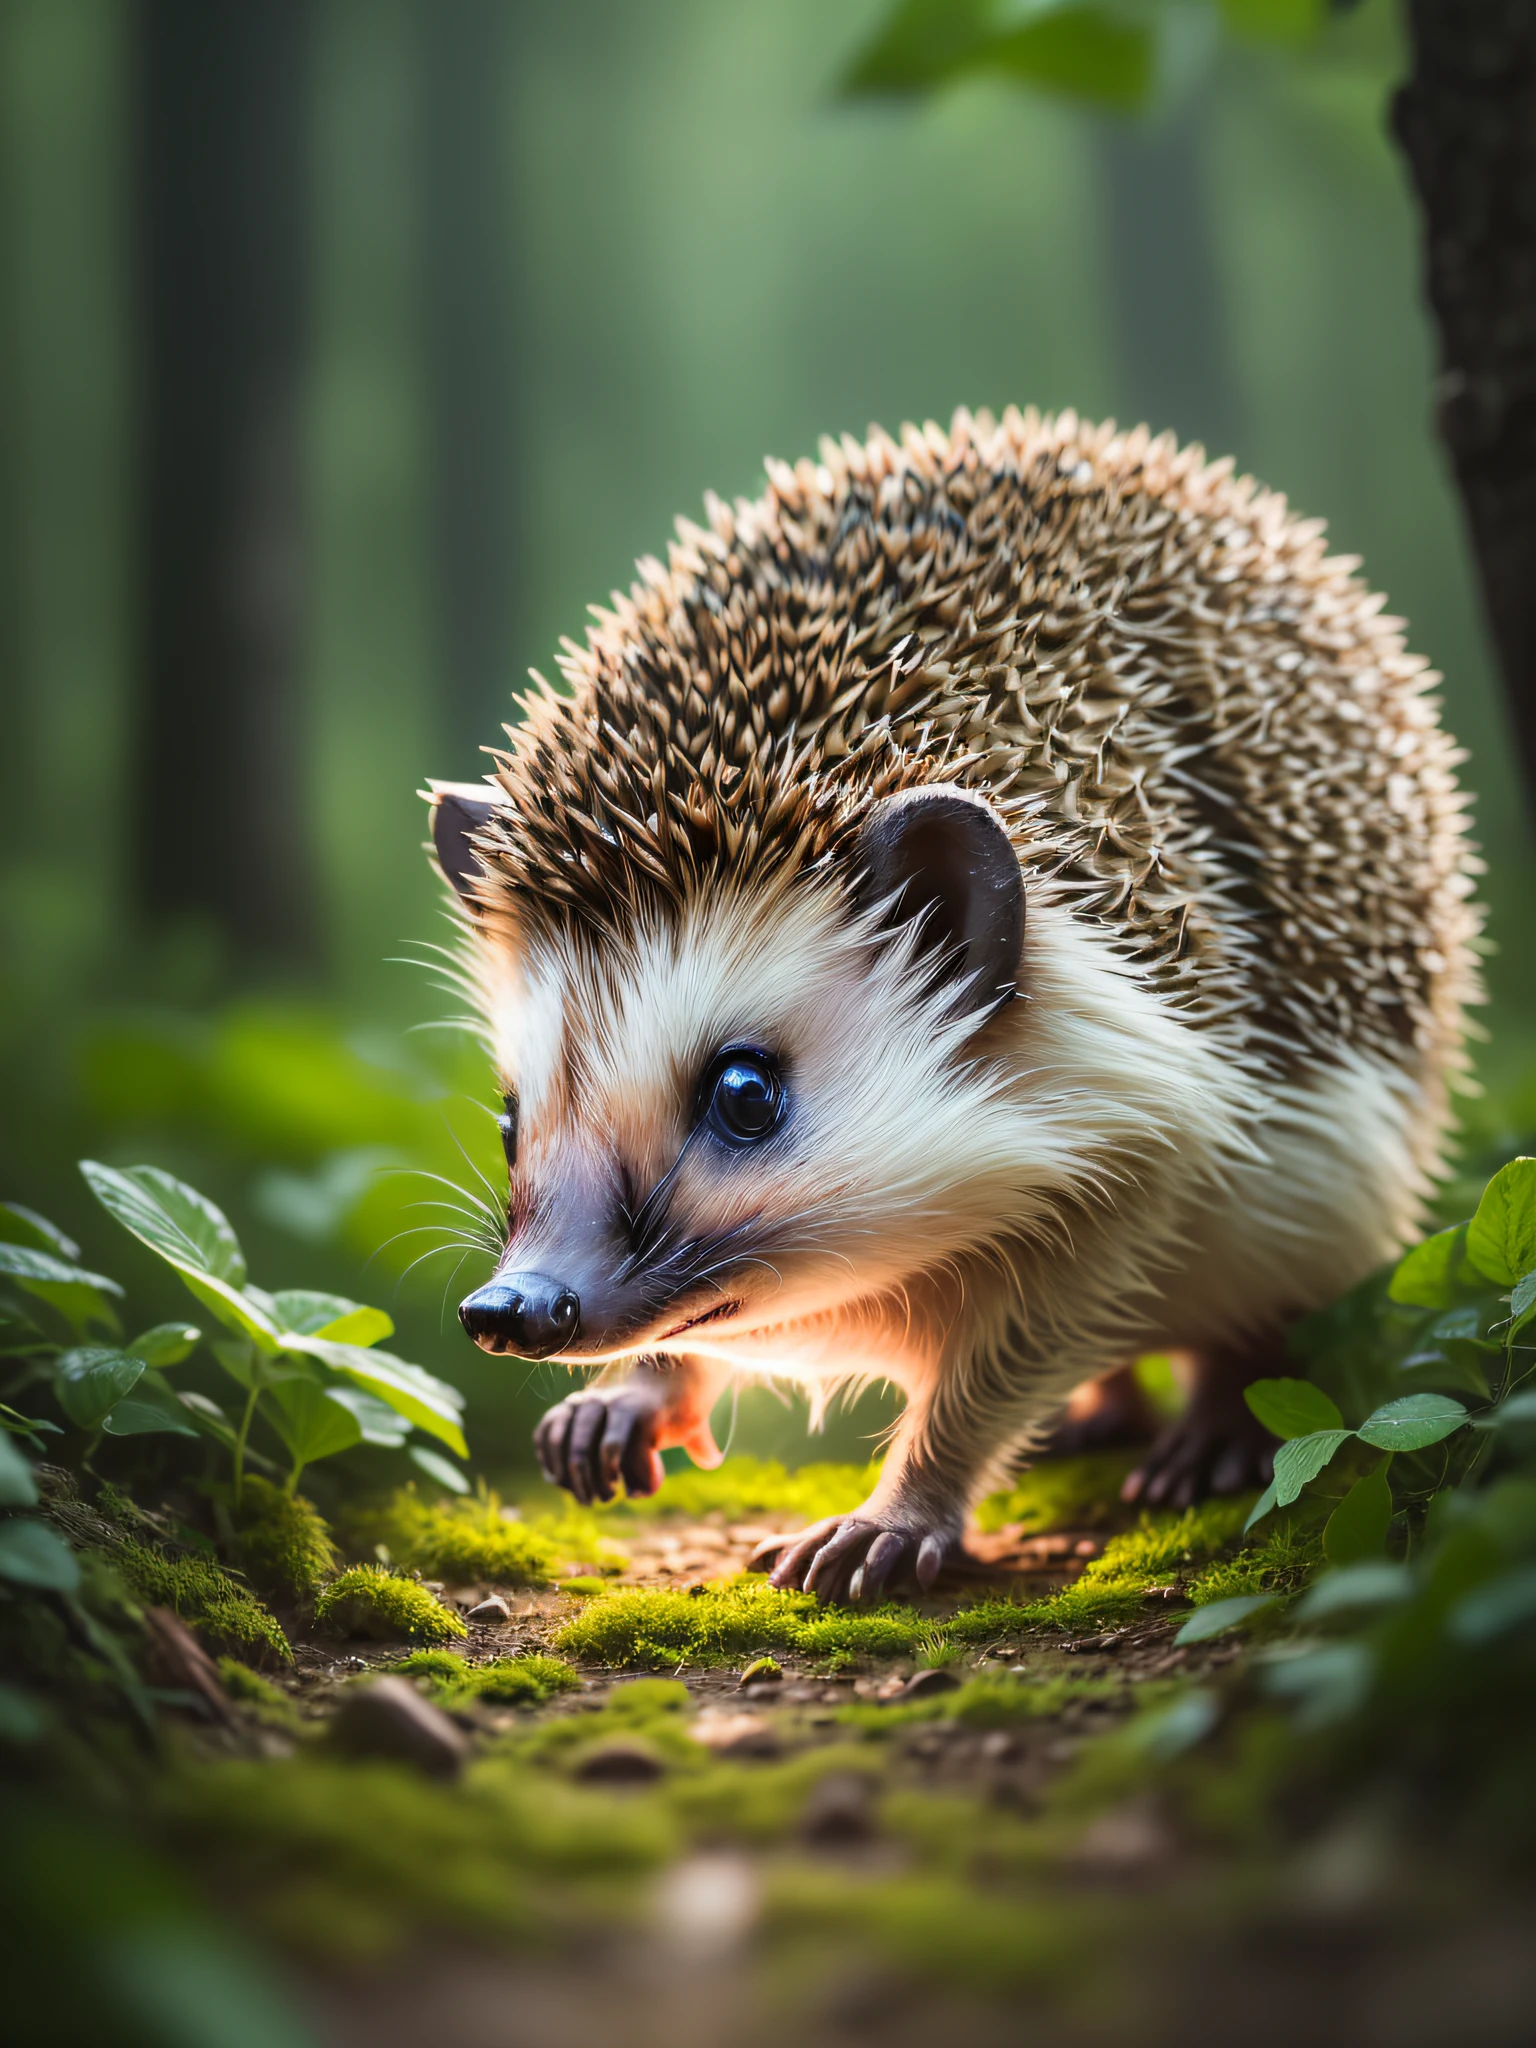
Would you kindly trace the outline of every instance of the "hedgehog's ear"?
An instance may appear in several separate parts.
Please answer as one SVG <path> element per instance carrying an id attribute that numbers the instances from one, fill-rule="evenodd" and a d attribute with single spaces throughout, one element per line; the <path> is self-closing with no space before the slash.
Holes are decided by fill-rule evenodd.
<path id="1" fill-rule="evenodd" d="M 858 901 L 866 909 L 889 901 L 891 924 L 920 919 L 920 949 L 935 960 L 941 979 L 960 984 L 963 1011 L 981 1009 L 1013 993 L 1019 971 L 1025 919 L 1024 890 L 1017 856 L 998 813 L 981 796 L 949 786 L 925 786 L 883 798 L 873 805 L 860 831 Z"/>
<path id="2" fill-rule="evenodd" d="M 431 784 L 433 843 L 441 870 L 467 908 L 473 911 L 478 907 L 475 891 L 485 875 L 482 862 L 470 843 L 471 835 L 482 831 L 497 809 L 496 800 L 487 793 L 486 785 Z"/>

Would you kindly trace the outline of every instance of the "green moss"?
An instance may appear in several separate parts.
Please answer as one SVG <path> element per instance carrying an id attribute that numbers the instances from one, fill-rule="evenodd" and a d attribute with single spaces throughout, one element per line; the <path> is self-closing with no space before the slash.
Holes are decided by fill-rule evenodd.
<path id="1" fill-rule="evenodd" d="M 325 1522 L 309 1501 L 297 1495 L 291 1496 L 257 1475 L 248 1475 L 244 1481 L 241 1513 L 233 1543 L 234 1560 L 258 1588 L 265 1594 L 305 1599 L 315 1596 L 340 1563 Z"/>
<path id="2" fill-rule="evenodd" d="M 580 1688 L 580 1675 L 564 1660 L 535 1654 L 474 1666 L 457 1653 L 441 1650 L 415 1651 L 389 1667 L 402 1674 L 429 1679 L 432 1698 L 444 1706 L 455 1706 L 478 1700 L 495 1705 L 528 1706 L 543 1704 L 559 1693 Z"/>
<path id="3" fill-rule="evenodd" d="M 1211 1558 L 1239 1540 L 1252 1497 L 1245 1496 L 1234 1499 L 1210 1500 L 1181 1514 L 1144 1515 L 1135 1529 L 1110 1538 L 1102 1555 L 1086 1566 L 1081 1579 L 1090 1583 L 1135 1585 L 1138 1589 L 1169 1579 L 1189 1565 Z"/>
<path id="4" fill-rule="evenodd" d="M 767 1920 L 772 1931 L 834 1940 L 845 1950 L 850 1938 L 870 1944 L 908 1975 L 929 1976 L 957 1984 L 971 1994 L 1002 1991 L 1069 1972 L 1082 1950 L 1082 1931 L 1073 1927 L 1070 1914 L 1053 1903 L 986 1894 L 960 1875 L 920 1873 L 892 1878 L 859 1878 L 845 1871 L 794 1863 L 771 1872 L 767 1889 Z"/>
<path id="5" fill-rule="evenodd" d="M 175 1556 L 158 1546 L 129 1537 L 111 1551 L 112 1563 L 135 1596 L 146 1605 L 164 1606 L 193 1626 L 218 1649 L 262 1661 L 291 1659 L 287 1638 L 273 1615 L 249 1590 L 211 1559 L 194 1555 Z"/>
<path id="6" fill-rule="evenodd" d="M 791 1650 L 813 1657 L 888 1657 L 910 1654 L 931 1628 L 908 1608 L 885 1607 L 869 1612 L 819 1608 L 814 1595 L 780 1591 L 755 1578 L 740 1578 L 691 1594 L 666 1590 L 624 1589 L 593 1600 L 555 1634 L 555 1647 L 576 1659 L 629 1669 L 726 1664 L 758 1651 Z"/>
<path id="7" fill-rule="evenodd" d="M 1118 1497 L 1121 1485 L 1135 1461 L 1135 1452 L 1111 1451 L 1071 1458 L 1042 1460 L 1021 1474 L 1014 1487 L 983 1500 L 976 1515 L 979 1526 L 988 1533 L 1016 1523 L 1027 1536 L 1065 1529 L 1102 1529 L 1125 1516 Z"/>
<path id="8" fill-rule="evenodd" d="M 1324 1563 L 1319 1530 L 1302 1531 L 1284 1523 L 1273 1535 L 1226 1558 L 1219 1559 L 1200 1574 L 1186 1589 L 1196 1605 L 1265 1592 L 1289 1592 L 1301 1588 Z"/>
<path id="9" fill-rule="evenodd" d="M 247 1708 L 265 1725 L 284 1730 L 294 1730 L 301 1722 L 295 1701 L 285 1691 L 237 1659 L 225 1655 L 219 1658 L 217 1667 L 226 1691 L 231 1698 Z"/>
<path id="10" fill-rule="evenodd" d="M 354 1548 L 384 1547 L 395 1564 L 453 1583 L 495 1582 L 521 1586 L 540 1586 L 549 1583 L 558 1554 L 554 1543 L 519 1519 L 508 1519 L 496 1494 L 487 1492 L 472 1498 L 437 1501 L 424 1500 L 411 1485 L 397 1491 L 379 1510 L 349 1523 L 348 1534 Z"/>
<path id="11" fill-rule="evenodd" d="M 457 1652 L 442 1649 L 415 1650 L 387 1666 L 390 1671 L 411 1676 L 422 1676 L 450 1684 L 462 1681 L 468 1674 L 470 1667 L 466 1658 Z"/>
<path id="12" fill-rule="evenodd" d="M 562 1785 L 494 1762 L 473 1766 L 459 1786 L 432 1784 L 404 1769 L 303 1754 L 287 1761 L 208 1765 L 171 1774 L 156 1786 L 156 1829 L 183 1861 L 218 1872 L 219 1888 L 242 1922 L 306 1954 L 364 1960 L 395 1954 L 410 1937 L 425 1934 L 518 1941 L 544 1937 L 565 1906 L 574 1922 L 582 1899 L 565 1900 L 558 1881 L 598 1874 L 617 1884 L 651 1870 L 672 1848 L 675 1836 L 664 1812 Z"/>
<path id="13" fill-rule="evenodd" d="M 350 1567 L 326 1588 L 316 1605 L 316 1621 L 346 1634 L 379 1640 L 412 1640 L 438 1645 L 466 1635 L 464 1623 L 421 1583 L 375 1566 Z"/>
<path id="14" fill-rule="evenodd" d="M 673 1516 L 697 1520 L 714 1513 L 729 1522 L 749 1521 L 765 1515 L 792 1517 L 809 1522 L 849 1511 L 868 1497 L 880 1472 L 878 1462 L 865 1466 L 829 1463 L 810 1464 L 791 1472 L 782 1463 L 743 1455 L 731 1457 L 713 1471 L 691 1468 L 669 1475 L 658 1495 L 622 1502 L 618 1512 L 647 1518 Z"/>
<path id="15" fill-rule="evenodd" d="M 559 1579 L 557 1590 L 563 1593 L 585 1598 L 605 1593 L 608 1589 L 607 1583 L 602 1577 L 579 1575 L 575 1577 Z"/>
<path id="16" fill-rule="evenodd" d="M 687 1719 L 692 1703 L 687 1687 L 677 1680 L 639 1679 L 614 1687 L 598 1710 L 537 1723 L 503 1737 L 495 1753 L 523 1764 L 564 1766 L 609 1739 L 640 1737 L 661 1760 L 678 1770 L 696 1772 L 705 1769 L 712 1759 L 688 1734 Z"/>
<path id="17" fill-rule="evenodd" d="M 954 1617 L 947 1630 L 954 1643 L 984 1644 L 1043 1629 L 1081 1635 L 1107 1631 L 1145 1614 L 1142 1596 L 1149 1587 L 1189 1577 L 1190 1567 L 1205 1564 L 1239 1540 L 1249 1501 L 1242 1498 L 1209 1502 L 1180 1514 L 1143 1515 L 1136 1528 L 1109 1538 L 1102 1555 L 1088 1564 L 1077 1581 L 1048 1598 L 1029 1602 L 984 1601 Z"/>

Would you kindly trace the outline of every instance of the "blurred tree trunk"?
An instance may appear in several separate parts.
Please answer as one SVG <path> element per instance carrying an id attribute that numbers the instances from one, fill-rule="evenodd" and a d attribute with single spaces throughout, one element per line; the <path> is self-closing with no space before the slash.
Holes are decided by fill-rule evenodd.
<path id="1" fill-rule="evenodd" d="M 1531 0 L 1406 0 L 1412 69 L 1393 106 L 1394 129 L 1411 168 L 1424 213 L 1426 287 L 1439 330 L 1438 420 L 1459 486 L 1531 803 L 1536 803 L 1536 4 Z"/>
<path id="2" fill-rule="evenodd" d="M 1182 440 L 1200 440 L 1214 457 L 1230 452 L 1241 439 L 1242 421 L 1222 298 L 1205 159 L 1206 117 L 1199 103 L 1154 130 L 1118 120 L 1097 123 L 1104 200 L 1111 312 L 1119 388 L 1130 400 L 1122 425 L 1148 424 L 1156 433 L 1172 427 Z"/>
<path id="3" fill-rule="evenodd" d="M 131 22 L 136 128 L 137 285 L 139 293 L 139 639 L 134 741 L 135 880 L 140 911 L 151 928 L 199 917 L 214 921 L 243 954 L 265 960 L 302 959 L 312 952 L 318 919 L 304 799 L 304 407 L 308 328 L 307 94 L 311 0 L 133 0 Z"/>
<path id="4" fill-rule="evenodd" d="M 512 329 L 514 232 L 508 189 L 507 108 L 512 42 L 520 10 L 505 0 L 429 0 L 424 12 L 425 296 L 436 663 L 442 686 L 442 736 L 453 760 L 440 771 L 473 778 L 489 766 L 476 750 L 496 738 L 509 710 L 509 644 L 518 610 L 517 462 L 515 444 L 515 342 Z"/>

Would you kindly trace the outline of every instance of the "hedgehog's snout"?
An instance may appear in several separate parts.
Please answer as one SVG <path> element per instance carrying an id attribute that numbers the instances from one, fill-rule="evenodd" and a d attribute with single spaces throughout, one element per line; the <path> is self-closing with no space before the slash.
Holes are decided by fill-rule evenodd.
<path id="1" fill-rule="evenodd" d="M 474 1341 L 486 1350 L 536 1359 L 551 1356 L 574 1340 L 580 1324 L 580 1300 L 575 1291 L 561 1282 L 537 1273 L 515 1273 L 495 1278 L 466 1298 L 459 1308 L 460 1322 Z"/>

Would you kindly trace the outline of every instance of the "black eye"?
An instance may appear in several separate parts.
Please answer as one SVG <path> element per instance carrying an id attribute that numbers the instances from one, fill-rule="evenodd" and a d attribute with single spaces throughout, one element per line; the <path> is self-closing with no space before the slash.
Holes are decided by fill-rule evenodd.
<path id="1" fill-rule="evenodd" d="M 515 1096 L 507 1096 L 504 1112 L 495 1119 L 501 1136 L 505 1155 L 509 1169 L 515 1165 L 518 1127 L 518 1106 Z"/>
<path id="2" fill-rule="evenodd" d="M 717 1136 L 736 1146 L 751 1145 L 769 1136 L 779 1125 L 785 1108 L 785 1091 L 777 1063 L 765 1052 L 751 1048 L 733 1048 L 718 1056 L 706 1087 L 705 1119 Z"/>

